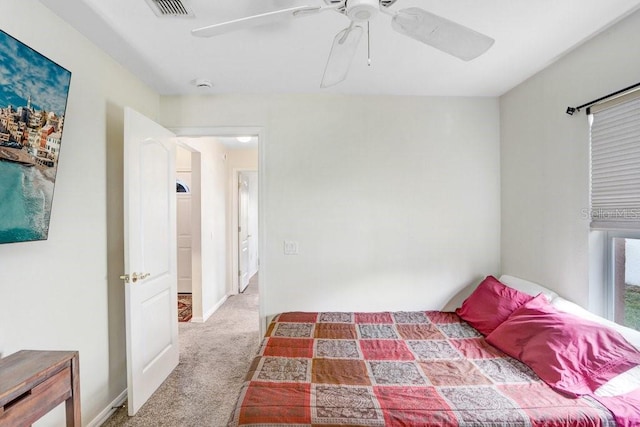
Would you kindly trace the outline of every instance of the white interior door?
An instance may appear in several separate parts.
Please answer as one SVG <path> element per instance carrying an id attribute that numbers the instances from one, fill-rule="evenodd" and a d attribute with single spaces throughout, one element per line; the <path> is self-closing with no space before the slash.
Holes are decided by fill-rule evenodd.
<path id="1" fill-rule="evenodd" d="M 248 223 L 249 259 L 249 277 L 251 277 L 258 272 L 259 266 L 258 236 L 259 234 L 258 201 L 258 175 L 257 171 L 242 172 L 247 175 L 249 184 L 248 207 Z"/>
<path id="2" fill-rule="evenodd" d="M 248 285 L 250 277 L 249 274 L 249 244 L 248 209 L 249 183 L 246 175 L 240 173 L 238 179 L 239 183 L 238 188 L 238 233 L 239 251 L 238 255 L 239 281 L 239 291 L 243 292 Z"/>
<path id="3" fill-rule="evenodd" d="M 191 191 L 192 185 L 192 152 L 185 148 L 176 144 L 176 166 L 177 188 L 179 183 L 182 190 L 177 192 L 177 263 L 178 285 L 178 293 L 192 293 L 192 269 L 192 195 Z"/>
<path id="4" fill-rule="evenodd" d="M 127 277 L 125 282 L 128 398 L 128 414 L 134 415 L 179 363 L 177 310 L 176 223 L 175 135 L 144 116 L 129 108 L 125 108 L 124 163 L 124 215 L 125 271 Z"/>
<path id="5" fill-rule="evenodd" d="M 177 262 L 178 284 L 178 293 L 192 293 L 192 247 L 191 224 L 191 193 L 177 193 Z"/>

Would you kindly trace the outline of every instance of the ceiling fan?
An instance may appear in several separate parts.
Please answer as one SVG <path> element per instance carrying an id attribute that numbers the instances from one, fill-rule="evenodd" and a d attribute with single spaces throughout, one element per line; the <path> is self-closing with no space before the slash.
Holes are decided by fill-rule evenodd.
<path id="1" fill-rule="evenodd" d="M 311 15 L 330 10 L 343 14 L 351 20 L 350 25 L 335 36 L 321 84 L 324 89 L 339 83 L 345 79 L 361 38 L 364 32 L 363 24 L 381 12 L 390 16 L 392 28 L 398 32 L 468 62 L 484 53 L 494 44 L 494 39 L 462 25 L 417 7 L 402 9 L 396 12 L 389 9 L 397 0 L 325 0 L 326 6 L 298 6 L 255 15 L 203 27 L 192 30 L 192 35 L 200 37 L 210 37 L 234 31 Z"/>

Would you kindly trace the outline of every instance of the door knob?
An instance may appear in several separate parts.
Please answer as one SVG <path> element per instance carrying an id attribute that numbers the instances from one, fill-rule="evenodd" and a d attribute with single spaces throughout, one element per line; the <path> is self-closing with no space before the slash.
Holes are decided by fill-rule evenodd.
<path id="1" fill-rule="evenodd" d="M 134 283 L 135 283 L 140 280 L 144 280 L 146 278 L 150 276 L 150 273 L 138 273 L 134 272 L 131 276 L 131 282 Z"/>
<path id="2" fill-rule="evenodd" d="M 125 283 L 135 283 L 139 280 L 143 280 L 150 276 L 150 273 L 137 273 L 135 272 L 131 274 L 132 275 L 127 274 L 120 276 L 120 279 L 124 280 Z"/>

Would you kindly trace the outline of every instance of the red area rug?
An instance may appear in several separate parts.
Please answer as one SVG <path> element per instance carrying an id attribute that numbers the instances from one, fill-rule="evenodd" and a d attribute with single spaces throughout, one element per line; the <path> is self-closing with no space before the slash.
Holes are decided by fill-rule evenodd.
<path id="1" fill-rule="evenodd" d="M 189 322 L 192 317 L 192 294 L 178 294 L 178 322 Z"/>

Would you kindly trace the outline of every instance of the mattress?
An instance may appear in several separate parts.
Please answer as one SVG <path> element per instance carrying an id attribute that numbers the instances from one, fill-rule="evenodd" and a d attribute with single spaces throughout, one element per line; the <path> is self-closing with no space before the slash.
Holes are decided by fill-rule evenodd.
<path id="1" fill-rule="evenodd" d="M 482 335 L 452 312 L 423 311 L 365 313 L 332 312 L 320 313 L 293 312 L 277 315 L 268 328 L 262 343 L 247 375 L 229 422 L 230 426 L 498 426 L 616 426 L 608 409 L 590 397 L 571 398 L 557 393 L 542 381 L 525 365 L 487 344 Z"/>

